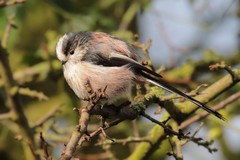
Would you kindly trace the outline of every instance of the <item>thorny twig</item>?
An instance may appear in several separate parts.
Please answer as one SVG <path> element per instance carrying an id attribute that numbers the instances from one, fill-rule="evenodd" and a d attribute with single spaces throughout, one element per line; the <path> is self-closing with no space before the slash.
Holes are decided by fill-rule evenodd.
<path id="1" fill-rule="evenodd" d="M 101 132 L 104 138 L 105 138 L 113 142 L 114 142 L 114 139 L 110 138 L 106 133 L 104 129 L 105 128 L 100 127 L 99 129 Z"/>
<path id="2" fill-rule="evenodd" d="M 200 130 L 203 126 L 203 123 L 200 124 L 200 125 L 192 135 L 192 136 L 189 137 L 188 141 L 191 141 L 199 145 L 204 147 L 204 148 L 208 149 L 208 150 L 210 153 L 218 151 L 217 150 L 216 148 L 212 148 L 209 146 L 213 144 L 213 140 L 209 141 L 204 141 L 202 140 L 204 139 L 195 137 L 196 135 Z"/>
<path id="3" fill-rule="evenodd" d="M 14 20 L 15 14 L 12 15 L 8 17 L 8 22 L 6 27 L 5 28 L 5 32 L 4 30 L 3 35 L 1 40 L 1 44 L 3 48 L 6 48 L 7 47 L 7 43 L 9 35 L 9 33 L 10 33 L 12 29 L 17 29 L 16 23 L 15 25 L 13 18 Z M 1 2 L 0 5 L 1 7 Z"/>
<path id="4" fill-rule="evenodd" d="M 52 160 L 52 158 L 49 154 L 49 153 L 48 149 L 49 145 L 44 138 L 42 132 L 40 132 L 41 147 L 44 153 L 43 156 L 45 160 Z"/>
<path id="5" fill-rule="evenodd" d="M 101 133 L 102 133 L 102 127 L 99 128 L 95 131 L 89 134 L 90 135 L 85 135 L 80 139 L 79 144 L 80 145 L 84 144 L 82 143 L 84 142 L 89 140 L 89 139 L 94 137 L 100 134 Z M 124 121 L 123 119 L 118 119 L 113 121 L 109 123 L 108 122 L 108 126 L 105 126 L 103 129 L 104 130 L 106 130 L 112 127 L 113 126 L 114 126 Z"/>
<path id="6" fill-rule="evenodd" d="M 34 90 L 31 89 L 26 87 L 26 88 L 21 87 L 17 86 L 14 86 L 11 90 L 11 94 L 13 95 L 19 93 L 17 94 L 23 95 L 34 98 L 36 98 L 40 101 L 44 100 L 48 100 L 48 97 L 42 92 L 41 92 Z"/>
<path id="7" fill-rule="evenodd" d="M 203 123 L 201 123 L 201 124 L 190 137 L 189 134 L 190 134 L 189 132 L 186 136 L 185 134 L 186 139 L 187 140 L 182 142 L 184 143 L 180 143 L 178 139 L 176 139 L 174 140 L 176 147 L 177 152 L 174 151 L 174 146 L 170 139 L 168 139 L 169 143 L 171 147 L 171 151 L 167 153 L 168 156 L 172 156 L 177 160 L 181 160 L 183 159 L 181 151 L 178 150 L 182 147 L 180 146 L 182 146 L 188 142 L 191 141 L 194 143 L 207 149 L 210 153 L 218 151 L 216 150 L 218 149 L 214 148 L 209 147 L 213 144 L 213 140 L 209 141 L 203 141 L 203 139 L 201 138 L 195 137 L 198 132 L 199 132 L 203 125 Z"/>
<path id="8" fill-rule="evenodd" d="M 231 68 L 231 66 L 228 66 L 224 61 L 220 61 L 222 62 L 219 62 L 209 66 L 210 71 L 211 70 L 224 69 L 225 70 L 232 76 L 233 80 L 233 81 L 237 81 L 238 77 L 235 73 Z"/>
<path id="9" fill-rule="evenodd" d="M 144 60 L 140 63 L 142 63 L 142 65 L 148 66 L 152 69 L 154 70 L 154 68 L 152 62 L 150 61 L 149 51 L 149 49 L 152 44 L 152 40 L 150 39 L 149 39 L 146 44 L 143 44 L 138 41 L 137 40 L 132 43 L 133 45 L 138 47 L 142 49 L 143 50 L 145 54 L 147 59 L 149 59 L 149 60 Z M 135 37 L 138 38 L 137 34 Z"/>
<path id="10" fill-rule="evenodd" d="M 80 118 L 79 119 L 79 124 L 77 125 L 76 126 L 67 145 L 66 145 L 65 149 L 62 153 L 61 159 L 68 160 L 69 160 L 72 158 L 77 146 L 80 139 L 84 134 L 88 134 L 87 132 L 87 128 L 90 116 L 90 112 L 96 104 L 98 104 L 99 101 L 105 98 L 106 98 L 105 89 L 106 91 L 107 87 L 106 85 L 105 88 L 103 90 L 99 89 L 97 93 L 92 90 L 90 82 L 86 82 L 88 83 L 84 85 L 89 94 L 89 98 L 88 96 L 85 100 L 89 101 L 89 104 L 85 107 L 81 109 L 79 109 Z"/>

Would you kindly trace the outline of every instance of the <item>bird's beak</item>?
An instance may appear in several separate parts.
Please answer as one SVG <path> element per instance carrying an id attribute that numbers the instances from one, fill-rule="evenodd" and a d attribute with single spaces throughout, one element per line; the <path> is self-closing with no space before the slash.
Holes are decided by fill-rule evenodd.
<path id="1" fill-rule="evenodd" d="M 68 61 L 61 61 L 61 64 L 63 65 Z"/>

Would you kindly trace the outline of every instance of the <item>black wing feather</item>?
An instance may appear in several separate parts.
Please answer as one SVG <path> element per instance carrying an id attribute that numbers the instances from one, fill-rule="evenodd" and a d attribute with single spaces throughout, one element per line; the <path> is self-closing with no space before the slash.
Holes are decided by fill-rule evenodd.
<path id="1" fill-rule="evenodd" d="M 104 57 L 105 54 L 104 54 L 97 52 L 89 52 L 84 55 L 81 60 L 83 61 L 87 61 L 91 63 L 96 65 L 100 65 L 108 67 L 112 67 L 128 65 L 132 67 L 135 70 L 139 71 L 143 71 L 154 76 L 158 77 L 162 77 L 162 76 L 151 70 L 147 68 L 141 64 L 134 60 L 124 55 L 116 53 L 111 53 L 109 57 Z"/>
<path id="2" fill-rule="evenodd" d="M 98 52 L 94 53 L 95 52 L 88 52 L 90 53 L 86 53 L 82 58 L 81 61 L 86 61 L 96 65 L 100 65 L 108 67 L 115 66 L 110 62 L 109 58 L 107 58 L 103 56 L 104 54 Z"/>
<path id="3" fill-rule="evenodd" d="M 157 77 L 162 77 L 162 76 L 151 70 L 147 68 L 141 64 L 134 60 L 126 56 L 114 53 L 112 54 L 111 54 L 109 58 L 111 62 L 117 65 L 129 65 L 133 67 L 133 69 L 136 69 L 141 71 L 145 71 L 147 73 Z"/>

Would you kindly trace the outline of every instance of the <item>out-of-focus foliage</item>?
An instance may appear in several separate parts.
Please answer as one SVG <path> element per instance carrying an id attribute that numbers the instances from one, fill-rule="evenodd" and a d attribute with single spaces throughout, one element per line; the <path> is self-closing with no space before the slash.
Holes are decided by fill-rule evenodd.
<path id="1" fill-rule="evenodd" d="M 8 23 L 7 17 L 14 15 L 14 22 L 18 28 L 11 31 L 7 42 L 7 49 L 9 53 L 9 60 L 15 79 L 20 87 L 24 88 L 20 94 L 25 113 L 31 126 L 37 125 L 39 121 L 43 117 L 53 109 L 57 108 L 53 118 L 47 121 L 42 125 L 37 127 L 37 131 L 43 131 L 45 138 L 53 145 L 49 148 L 53 151 L 52 156 L 60 157 L 60 152 L 63 148 L 63 143 L 67 142 L 72 130 L 78 120 L 78 115 L 71 109 L 80 106 L 80 101 L 73 93 L 66 84 L 62 74 L 62 70 L 60 62 L 56 59 L 55 52 L 55 45 L 61 35 L 67 32 L 74 31 L 103 31 L 115 35 L 128 41 L 134 41 L 134 35 L 137 31 L 136 26 L 136 14 L 146 9 L 149 3 L 148 0 L 137 0 L 133 1 L 123 0 L 92 0 L 82 1 L 70 0 L 66 1 L 54 0 L 29 0 L 24 3 L 0 8 L 0 32 L 1 38 Z M 189 89 L 195 88 L 200 84 L 190 81 L 197 77 L 202 68 L 206 69 L 209 64 L 221 60 L 221 57 L 215 55 L 213 51 L 206 51 L 204 58 L 201 62 L 190 61 L 177 69 L 164 73 L 170 80 L 177 79 L 183 79 L 187 81 L 175 81 L 185 87 L 189 84 Z M 24 159 L 23 148 L 19 141 L 14 139 L 18 127 L 9 121 L 3 120 L 0 124 L 0 155 L 1 159 Z M 111 136 L 119 138 L 125 138 L 132 135 L 132 131 L 125 128 L 132 128 L 130 122 L 126 122 L 117 126 L 118 129 L 110 130 Z M 119 159 L 126 158 L 131 152 L 133 145 L 128 148 L 123 145 L 114 145 L 110 147 Z M 81 151 L 80 155 L 91 154 L 94 156 L 99 156 L 95 154 L 104 150 L 101 146 L 91 147 L 97 143 L 95 139 L 88 143 Z M 5 104 L 5 95 L 3 87 L 3 83 L 0 78 L 0 113 L 4 113 L 10 110 Z M 141 127 L 139 127 L 140 133 L 145 135 L 147 132 L 146 128 L 151 129 L 152 125 L 142 122 Z M 233 107 L 229 110 L 235 114 L 239 114 L 239 111 Z M 216 133 L 213 129 L 208 133 L 216 138 Z M 228 95 L 237 90 L 239 86 L 229 91 Z M 213 82 L 217 79 L 211 79 L 206 75 L 208 82 Z M 228 61 L 236 64 L 236 58 Z M 214 78 L 219 78 L 222 74 L 213 74 L 217 76 Z M 223 94 L 218 100 L 226 98 Z M 93 118 L 92 122 L 97 122 L 98 119 Z M 89 126 L 89 130 L 97 127 L 93 126 Z M 38 135 L 35 136 L 38 140 Z"/>
<path id="2" fill-rule="evenodd" d="M 73 107 L 78 107 L 81 103 L 66 84 L 62 74 L 62 70 L 60 62 L 56 59 L 55 52 L 55 46 L 60 36 L 67 32 L 76 31 L 101 31 L 111 33 L 128 40 L 133 40 L 133 33 L 136 33 L 135 18 L 139 6 L 143 9 L 147 6 L 148 1 L 144 0 L 135 1 L 101 0 L 97 1 L 93 0 L 83 1 L 79 1 L 71 0 L 67 1 L 53 0 L 54 1 L 29 0 L 24 3 L 7 6 L 0 9 L 0 34 L 2 39 L 3 34 L 8 23 L 8 17 L 14 16 L 14 22 L 17 28 L 10 31 L 7 43 L 7 49 L 9 53 L 9 60 L 15 78 L 18 84 L 22 87 L 30 89 L 34 92 L 38 91 L 38 96 L 21 95 L 21 99 L 25 113 L 31 126 L 33 126 L 54 107 L 60 108 L 54 115 L 56 119 L 48 121 L 41 127 L 37 130 L 47 133 L 46 138 L 50 137 L 50 141 L 66 141 L 69 139 L 63 135 L 56 136 L 50 136 L 55 132 L 64 133 L 67 132 L 70 136 L 71 130 L 78 120 L 78 115 L 72 111 Z M 21 144 L 14 139 L 14 134 L 6 127 L 1 127 L 0 132 L 0 157 L 4 159 L 24 159 L 21 148 Z M 1 90 L 0 91 L 0 114 L 10 110 L 4 104 L 4 98 L 3 83 L 0 79 Z M 39 100 L 42 93 L 49 99 L 46 99 Z M 17 126 L 11 126 L 12 130 L 17 130 Z M 5 121 L 1 126 L 8 125 Z M 61 156 L 58 151 L 57 156 Z M 57 128 L 55 131 L 51 128 Z"/>

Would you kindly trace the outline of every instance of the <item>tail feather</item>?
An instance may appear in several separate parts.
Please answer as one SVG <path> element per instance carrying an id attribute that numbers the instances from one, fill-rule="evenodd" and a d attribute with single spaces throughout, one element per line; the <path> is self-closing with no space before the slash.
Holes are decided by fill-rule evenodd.
<path id="1" fill-rule="evenodd" d="M 170 85 L 165 82 L 166 81 L 156 79 L 144 73 L 143 72 L 143 76 L 148 79 L 147 80 L 147 81 L 164 89 L 170 92 L 175 93 L 179 95 L 184 98 L 188 99 L 190 101 L 203 109 L 209 113 L 214 115 L 220 119 L 225 120 L 225 118 L 219 113 L 218 112 L 211 109 L 209 107 L 195 99 L 189 96 L 177 89 Z"/>

